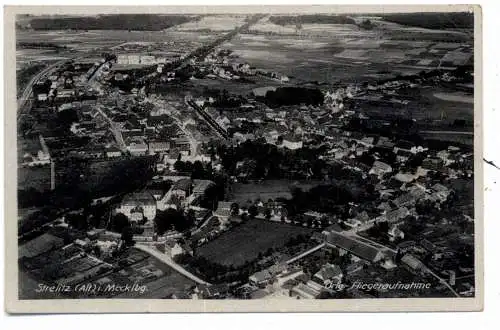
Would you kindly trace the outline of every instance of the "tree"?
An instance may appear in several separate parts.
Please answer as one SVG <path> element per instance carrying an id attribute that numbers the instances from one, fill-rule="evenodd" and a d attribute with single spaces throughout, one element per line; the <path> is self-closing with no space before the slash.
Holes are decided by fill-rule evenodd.
<path id="1" fill-rule="evenodd" d="M 237 203 L 232 203 L 231 206 L 231 215 L 236 216 L 239 214 L 239 204 Z"/>
<path id="2" fill-rule="evenodd" d="M 258 210 L 257 206 L 253 205 L 251 205 L 248 210 L 248 212 L 250 216 L 250 218 L 255 218 L 258 214 Z"/>
<path id="3" fill-rule="evenodd" d="M 191 218 L 185 216 L 181 211 L 171 208 L 164 211 L 158 211 L 154 220 L 156 225 L 157 231 L 160 235 L 164 234 L 167 230 L 174 229 L 181 232 L 186 230 L 194 226 Z"/>
<path id="4" fill-rule="evenodd" d="M 86 217 L 82 214 L 78 213 L 70 213 L 65 216 L 65 221 L 73 227 L 80 230 L 84 230 L 88 229 L 88 225 Z"/>
<path id="5" fill-rule="evenodd" d="M 118 214 L 114 215 L 111 221 L 111 228 L 113 231 L 121 233 L 125 227 L 129 227 L 130 225 L 128 218 L 122 213 L 116 213 Z"/>
<path id="6" fill-rule="evenodd" d="M 134 232 L 133 234 L 133 229 L 129 226 L 123 228 L 121 238 L 125 243 L 128 246 L 132 246 L 134 243 L 133 238 Z"/>

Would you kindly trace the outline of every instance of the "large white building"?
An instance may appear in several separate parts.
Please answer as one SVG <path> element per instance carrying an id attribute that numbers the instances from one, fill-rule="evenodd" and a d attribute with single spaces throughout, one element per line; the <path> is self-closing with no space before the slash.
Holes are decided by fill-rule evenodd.
<path id="1" fill-rule="evenodd" d="M 135 216 L 138 212 L 142 212 L 144 217 L 149 220 L 153 220 L 156 216 L 157 206 L 156 201 L 152 194 L 147 191 L 128 194 L 122 201 L 120 205 L 115 212 L 122 213 L 130 219 L 132 220 L 136 219 Z"/>

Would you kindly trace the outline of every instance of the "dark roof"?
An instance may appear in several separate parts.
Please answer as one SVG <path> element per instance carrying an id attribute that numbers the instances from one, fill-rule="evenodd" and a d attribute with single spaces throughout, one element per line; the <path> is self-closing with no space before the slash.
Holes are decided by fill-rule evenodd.
<path id="1" fill-rule="evenodd" d="M 339 266 L 330 264 L 325 264 L 315 275 L 315 276 L 324 280 L 333 278 L 342 275 L 342 271 Z"/>
<path id="2" fill-rule="evenodd" d="M 64 244 L 64 240 L 58 237 L 46 233 L 24 244 L 19 247 L 19 253 L 18 258 L 26 257 L 31 258 L 35 256 L 48 251 L 52 249 L 62 247 Z"/>
<path id="3" fill-rule="evenodd" d="M 140 191 L 142 192 L 138 192 L 130 194 L 124 197 L 122 204 L 134 204 L 151 205 L 156 204 L 156 200 L 155 199 L 149 191 Z"/>
<path id="4" fill-rule="evenodd" d="M 191 188 L 192 183 L 191 179 L 182 179 L 175 182 L 172 188 L 172 190 L 180 190 L 189 191 Z"/>
<path id="5" fill-rule="evenodd" d="M 348 237 L 336 232 L 330 232 L 325 239 L 327 243 L 343 249 L 348 251 L 357 256 L 363 259 L 375 262 L 378 260 L 377 256 L 381 251 L 373 246 L 363 243 L 352 238 Z"/>
<path id="6" fill-rule="evenodd" d="M 415 145 L 411 142 L 406 140 L 400 140 L 396 143 L 396 147 L 400 148 L 401 149 L 405 149 L 410 150 Z"/>

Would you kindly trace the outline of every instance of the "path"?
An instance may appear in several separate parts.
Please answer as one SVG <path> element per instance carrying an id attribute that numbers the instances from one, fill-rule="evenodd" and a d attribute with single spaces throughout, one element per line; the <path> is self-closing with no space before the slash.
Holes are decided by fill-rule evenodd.
<path id="1" fill-rule="evenodd" d="M 201 279 L 195 275 L 191 273 L 176 263 L 167 255 L 162 253 L 154 248 L 147 245 L 140 244 L 136 244 L 134 247 L 142 251 L 147 253 L 175 270 L 181 274 L 185 276 L 199 284 L 211 285 L 211 284 Z"/>
<path id="2" fill-rule="evenodd" d="M 326 243 L 324 242 L 304 252 L 299 255 L 292 258 L 286 261 L 286 264 L 289 264 L 294 262 L 314 252 L 319 250 L 324 247 L 325 247 Z"/>

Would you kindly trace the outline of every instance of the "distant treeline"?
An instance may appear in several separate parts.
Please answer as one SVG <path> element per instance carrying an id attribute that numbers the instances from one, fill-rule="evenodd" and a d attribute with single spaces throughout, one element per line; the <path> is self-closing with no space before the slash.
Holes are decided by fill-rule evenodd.
<path id="1" fill-rule="evenodd" d="M 303 24 L 356 24 L 354 20 L 346 16 L 336 15 L 310 15 L 288 16 L 271 16 L 268 21 L 278 25 Z"/>
<path id="2" fill-rule="evenodd" d="M 434 13 L 409 13 L 387 14 L 382 17 L 386 21 L 392 22 L 404 25 L 433 29 L 452 29 L 457 28 L 461 29 L 466 28 L 474 28 L 474 17 L 473 13 L 464 12 Z"/>
<path id="3" fill-rule="evenodd" d="M 54 43 L 46 42 L 19 42 L 16 44 L 16 48 L 26 48 L 45 49 L 67 49 L 67 46 Z"/>
<path id="4" fill-rule="evenodd" d="M 188 22 L 197 18 L 183 15 L 169 15 L 147 14 L 122 14 L 120 15 L 104 15 L 96 17 L 68 17 L 46 18 L 35 18 L 30 22 L 31 26 L 34 30 L 120 30 L 131 30 L 154 31 L 162 30 L 170 27 Z"/>
<path id="5" fill-rule="evenodd" d="M 324 99 L 322 92 L 318 89 L 314 89 L 298 87 L 281 87 L 273 91 L 268 91 L 264 97 L 257 97 L 269 106 L 274 106 L 272 107 L 287 105 L 296 105 L 300 104 L 313 105 L 318 105 L 323 103 Z"/>

